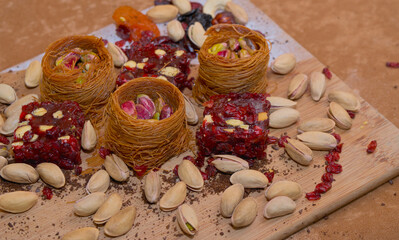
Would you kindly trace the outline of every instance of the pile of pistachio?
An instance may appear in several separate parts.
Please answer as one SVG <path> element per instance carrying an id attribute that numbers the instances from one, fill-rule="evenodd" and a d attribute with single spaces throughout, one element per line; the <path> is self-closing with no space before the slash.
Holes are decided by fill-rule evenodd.
<path id="1" fill-rule="evenodd" d="M 211 48 L 208 49 L 208 53 L 229 59 L 233 59 L 244 58 L 250 57 L 255 51 L 256 50 L 254 45 L 251 40 L 241 37 L 237 39 L 235 38 L 230 38 L 227 42 L 219 43 L 214 44 Z"/>

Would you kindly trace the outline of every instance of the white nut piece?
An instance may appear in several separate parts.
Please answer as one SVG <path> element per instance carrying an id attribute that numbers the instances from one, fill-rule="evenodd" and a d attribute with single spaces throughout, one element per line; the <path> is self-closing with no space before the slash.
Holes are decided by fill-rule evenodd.
<path id="1" fill-rule="evenodd" d="M 273 72 L 280 74 L 287 74 L 292 71 L 295 67 L 296 63 L 296 59 L 294 54 L 290 53 L 285 53 L 276 58 L 274 62 L 272 63 L 271 68 Z"/>
<path id="2" fill-rule="evenodd" d="M 173 5 L 174 5 L 178 8 L 179 14 L 184 14 L 192 10 L 191 5 L 189 0 L 172 0 Z"/>
<path id="3" fill-rule="evenodd" d="M 226 4 L 232 0 L 207 0 L 203 7 L 203 13 L 208 14 L 209 14 L 214 18 L 216 14 L 216 11 L 221 10 L 225 10 Z"/>
<path id="4" fill-rule="evenodd" d="M 29 88 L 34 88 L 38 86 L 43 76 L 42 68 L 40 62 L 36 60 L 33 60 L 29 65 L 25 73 L 25 85 Z"/>
<path id="5" fill-rule="evenodd" d="M 128 59 L 125 53 L 117 46 L 113 43 L 109 42 L 107 46 L 107 48 L 113 60 L 114 66 L 116 67 L 120 67 L 128 61 Z"/>
<path id="6" fill-rule="evenodd" d="M 225 7 L 225 10 L 232 13 L 234 17 L 234 20 L 239 24 L 246 25 L 248 21 L 248 15 L 247 13 L 241 6 L 230 1 L 229 3 L 228 1 Z"/>
<path id="7" fill-rule="evenodd" d="M 12 102 L 16 101 L 17 97 L 15 90 L 9 85 L 7 84 L 2 84 L 4 83 L 0 84 L 0 103 L 9 104 L 14 103 Z"/>
<path id="8" fill-rule="evenodd" d="M 174 41 L 176 42 L 184 38 L 185 34 L 185 32 L 182 26 L 181 22 L 180 22 L 177 20 L 171 20 L 167 25 L 168 36 Z"/>
<path id="9" fill-rule="evenodd" d="M 201 47 L 203 44 L 206 38 L 205 33 L 205 31 L 201 23 L 197 22 L 196 22 L 190 26 L 188 30 L 188 36 L 189 38 L 196 46 Z"/>

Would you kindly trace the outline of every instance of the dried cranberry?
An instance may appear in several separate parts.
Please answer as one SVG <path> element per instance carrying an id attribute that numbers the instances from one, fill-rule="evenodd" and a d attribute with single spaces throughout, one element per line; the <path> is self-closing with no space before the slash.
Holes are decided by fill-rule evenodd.
<path id="1" fill-rule="evenodd" d="M 334 181 L 333 174 L 331 173 L 324 173 L 321 179 L 323 182 L 327 182 L 332 183 Z"/>
<path id="2" fill-rule="evenodd" d="M 2 143 L 8 145 L 10 143 L 7 137 L 6 137 L 2 135 L 0 135 L 0 143 Z"/>
<path id="3" fill-rule="evenodd" d="M 120 40 L 116 42 L 115 41 L 115 45 L 121 48 L 123 48 L 125 45 L 127 41 L 128 40 Z"/>
<path id="4" fill-rule="evenodd" d="M 213 157 L 211 157 L 207 159 L 207 163 L 210 164 L 215 160 Z"/>
<path id="5" fill-rule="evenodd" d="M 202 13 L 202 9 L 200 8 L 193 8 L 191 11 L 181 15 L 177 18 L 178 20 L 179 21 L 183 23 L 184 22 L 189 26 L 197 22 L 201 23 L 201 24 L 204 28 L 206 31 L 211 25 L 212 27 L 212 16 L 208 14 Z"/>
<path id="6" fill-rule="evenodd" d="M 317 184 L 315 188 L 315 192 L 322 193 L 324 193 L 331 189 L 332 185 L 330 182 L 323 182 L 318 184 Z"/>
<path id="7" fill-rule="evenodd" d="M 341 140 L 341 136 L 339 134 L 335 133 L 331 133 L 331 136 L 332 134 L 337 141 L 337 144 L 339 144 Z"/>
<path id="8" fill-rule="evenodd" d="M 148 168 L 146 165 L 137 165 L 133 167 L 133 171 L 134 170 L 136 175 L 139 177 L 140 177 L 144 176 Z"/>
<path id="9" fill-rule="evenodd" d="M 356 113 L 352 111 L 348 110 L 346 110 L 351 118 L 354 119 L 356 115 Z"/>
<path id="10" fill-rule="evenodd" d="M 267 144 L 273 144 L 277 143 L 279 139 L 277 137 L 273 136 L 268 136 L 267 139 Z"/>
<path id="11" fill-rule="evenodd" d="M 108 43 L 108 40 L 107 39 L 103 39 L 102 37 L 102 40 L 104 44 L 105 47 Z"/>
<path id="12" fill-rule="evenodd" d="M 110 155 L 112 152 L 108 149 L 104 147 L 100 147 L 99 152 L 100 157 L 104 159 L 106 158 L 106 156 Z"/>
<path id="13" fill-rule="evenodd" d="M 325 167 L 326 172 L 336 174 L 338 174 L 342 172 L 342 165 L 341 165 L 337 163 L 333 162 L 331 163 Z"/>
<path id="14" fill-rule="evenodd" d="M 205 157 L 203 155 L 199 154 L 196 159 L 195 161 L 195 165 L 200 168 L 203 166 L 204 166 L 205 161 Z"/>
<path id="15" fill-rule="evenodd" d="M 195 157 L 190 156 L 187 156 L 182 159 L 184 160 L 188 160 L 191 161 L 194 165 L 196 161 L 194 158 Z"/>
<path id="16" fill-rule="evenodd" d="M 225 12 L 218 13 L 214 18 L 212 21 L 212 25 L 221 24 L 234 24 L 236 23 L 234 19 L 234 15 L 230 12 L 224 11 Z"/>
<path id="17" fill-rule="evenodd" d="M 200 171 L 200 172 L 202 176 L 203 180 L 208 180 L 209 178 L 208 174 L 202 171 Z"/>
<path id="18" fill-rule="evenodd" d="M 179 165 L 176 165 L 173 170 L 173 172 L 177 177 L 178 175 L 178 171 Z"/>
<path id="19" fill-rule="evenodd" d="M 369 154 L 374 152 L 377 146 L 377 142 L 378 141 L 374 140 L 370 142 L 367 148 L 367 153 L 369 153 Z"/>
<path id="20" fill-rule="evenodd" d="M 285 143 L 287 143 L 287 139 L 290 138 L 289 136 L 285 135 L 283 137 L 282 135 L 278 141 L 278 145 L 281 147 L 285 147 Z"/>
<path id="21" fill-rule="evenodd" d="M 319 192 L 313 191 L 315 192 L 312 192 L 306 193 L 306 197 L 309 201 L 313 201 L 318 200 L 322 197 L 321 196 Z"/>
<path id="22" fill-rule="evenodd" d="M 342 152 L 343 143 L 341 143 L 337 145 L 333 150 L 334 151 L 340 153 Z"/>
<path id="23" fill-rule="evenodd" d="M 274 171 L 272 170 L 270 171 L 268 171 L 264 173 L 267 178 L 270 184 L 273 180 L 274 176 Z"/>
<path id="24" fill-rule="evenodd" d="M 129 28 L 127 26 L 123 25 L 119 25 L 116 30 L 116 35 L 120 37 L 120 38 L 124 40 L 128 40 L 130 38 L 130 34 L 131 32 Z"/>
<path id="25" fill-rule="evenodd" d="M 386 66 L 392 68 L 399 68 L 399 62 L 386 62 Z"/>
<path id="26" fill-rule="evenodd" d="M 323 67 L 322 73 L 329 79 L 333 78 L 332 77 L 332 74 L 328 68 L 329 67 L 325 67 L 324 69 Z"/>
<path id="27" fill-rule="evenodd" d="M 201 3 L 195 2 L 190 2 L 191 6 L 192 11 L 193 10 L 198 9 L 198 12 L 202 13 L 203 11 L 203 7 Z"/>
<path id="28" fill-rule="evenodd" d="M 214 177 L 216 175 L 217 171 L 216 167 L 213 165 L 208 165 L 205 170 L 205 172 L 209 178 L 212 177 Z"/>
<path id="29" fill-rule="evenodd" d="M 165 5 L 172 4 L 172 1 L 170 0 L 154 0 L 154 4 L 155 6 L 158 5 Z"/>
<path id="30" fill-rule="evenodd" d="M 53 194 L 52 189 L 46 186 L 45 186 L 42 191 L 43 195 L 45 199 L 50 200 L 53 196 Z"/>

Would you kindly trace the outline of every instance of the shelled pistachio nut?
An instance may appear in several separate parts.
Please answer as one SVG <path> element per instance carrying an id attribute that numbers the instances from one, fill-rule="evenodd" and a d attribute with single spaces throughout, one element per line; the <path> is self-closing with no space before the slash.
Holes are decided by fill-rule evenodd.
<path id="1" fill-rule="evenodd" d="M 148 202 L 151 203 L 156 203 L 158 200 L 160 196 L 161 190 L 161 181 L 158 172 L 152 171 L 145 176 L 144 181 L 144 190 L 145 196 Z"/>
<path id="2" fill-rule="evenodd" d="M 182 25 L 180 21 L 176 20 L 171 20 L 167 25 L 168 36 L 175 42 L 179 41 L 183 39 L 185 35 L 185 32 Z"/>
<path id="3" fill-rule="evenodd" d="M 312 131 L 308 131 L 310 132 L 305 132 L 296 136 L 301 141 L 307 146 L 311 149 L 316 150 L 330 150 L 335 148 L 337 144 L 337 142 L 334 136 L 330 134 L 322 132 Z"/>
<path id="4" fill-rule="evenodd" d="M 335 102 L 342 106 L 344 109 L 355 112 L 358 112 L 361 106 L 360 102 L 356 97 L 356 96 L 349 92 L 341 91 L 337 90 L 335 91 L 331 91 L 328 95 L 328 100 L 331 102 Z"/>
<path id="5" fill-rule="evenodd" d="M 193 23 L 195 24 L 190 25 L 187 32 L 189 38 L 197 47 L 201 47 L 203 44 L 206 38 L 205 33 L 205 31 L 201 23 L 197 22 Z"/>
<path id="6" fill-rule="evenodd" d="M 272 112 L 282 108 L 295 108 L 297 104 L 297 102 L 291 100 L 286 98 L 278 97 L 270 97 L 272 96 L 266 98 L 270 102 L 271 106 L 270 111 Z"/>
<path id="7" fill-rule="evenodd" d="M 265 191 L 265 195 L 268 200 L 270 200 L 276 197 L 281 196 L 286 196 L 292 199 L 292 200 L 296 200 L 300 198 L 303 195 L 302 188 L 298 183 L 292 181 L 288 181 L 284 180 L 285 181 L 279 181 L 274 183 Z"/>
<path id="8" fill-rule="evenodd" d="M 95 213 L 105 201 L 106 197 L 104 193 L 102 192 L 97 192 L 90 194 L 83 198 L 76 201 L 74 205 L 74 212 L 76 215 L 84 217 L 89 216 Z"/>
<path id="9" fill-rule="evenodd" d="M 222 216 L 225 217 L 231 217 L 235 208 L 243 198 L 244 194 L 244 188 L 242 184 L 238 183 L 234 184 L 226 189 L 223 193 L 221 197 L 221 202 L 220 207 Z"/>
<path id="10" fill-rule="evenodd" d="M 342 129 L 347 130 L 351 128 L 352 126 L 352 120 L 349 114 L 342 106 L 335 102 L 330 102 L 329 108 L 327 112 L 328 117 L 330 117 L 336 124 L 336 126 Z"/>
<path id="11" fill-rule="evenodd" d="M 300 164 L 305 166 L 310 165 L 311 162 L 313 158 L 313 153 L 311 149 L 303 143 L 297 140 L 293 139 L 287 139 L 287 143 L 285 143 L 285 149 L 288 155 L 296 162 Z"/>
<path id="12" fill-rule="evenodd" d="M 264 211 L 264 217 L 268 219 L 277 217 L 287 215 L 294 212 L 296 208 L 296 203 L 290 198 L 286 196 L 278 196 L 269 201 L 265 206 Z"/>
<path id="13" fill-rule="evenodd" d="M 269 126 L 272 128 L 284 128 L 289 126 L 297 122 L 299 118 L 299 113 L 300 112 L 295 109 L 291 108 L 282 108 L 277 110 L 270 114 L 269 119 Z"/>
<path id="14" fill-rule="evenodd" d="M 64 174 L 60 168 L 56 164 L 52 163 L 45 162 L 38 165 L 37 164 L 36 170 L 39 174 L 40 178 L 46 183 L 56 188 L 60 188 L 64 186 L 65 184 L 65 178 Z"/>
<path id="15" fill-rule="evenodd" d="M 246 188 L 264 188 L 268 185 L 268 180 L 266 176 L 262 173 L 258 171 L 249 169 L 247 170 L 242 170 L 234 173 L 230 178 L 230 182 L 233 184 L 239 183 L 243 185 L 245 189 Z"/>
<path id="16" fill-rule="evenodd" d="M 177 183 L 172 187 L 164 194 L 160 200 L 160 209 L 163 211 L 171 211 L 175 209 L 184 202 L 187 193 L 186 184 L 182 181 L 181 181 Z"/>
<path id="17" fill-rule="evenodd" d="M 5 179 L 12 182 L 19 183 L 26 183 L 28 184 L 37 182 L 39 178 L 39 175 L 37 171 L 31 166 L 27 164 L 23 163 L 12 163 L 14 164 L 9 164 L 3 167 L 0 171 L 0 176 Z"/>
<path id="18" fill-rule="evenodd" d="M 319 101 L 324 94 L 326 89 L 326 80 L 324 74 L 323 74 L 320 72 L 312 72 L 310 78 L 310 86 L 311 96 L 314 101 Z"/>
<path id="19" fill-rule="evenodd" d="M 106 222 L 113 216 L 117 213 L 118 213 L 122 206 L 122 197 L 117 193 L 112 193 L 105 201 L 100 207 L 97 211 L 93 217 L 93 222 L 97 224 L 102 224 Z"/>
<path id="20" fill-rule="evenodd" d="M 189 235 L 193 236 L 198 231 L 198 227 L 199 225 L 197 216 L 193 208 L 186 204 L 184 204 L 178 207 L 177 216 L 178 223 L 183 232 Z"/>
<path id="21" fill-rule="evenodd" d="M 248 21 L 248 15 L 247 13 L 241 6 L 230 1 L 226 3 L 225 10 L 232 13 L 234 17 L 234 20 L 239 24 L 246 25 Z"/>
<path id="22" fill-rule="evenodd" d="M 0 170 L 9 163 L 8 162 L 8 161 L 5 157 L 1 156 L 0 157 Z"/>
<path id="23" fill-rule="evenodd" d="M 29 88 L 33 88 L 38 86 L 43 76 L 42 68 L 40 62 L 36 60 L 35 60 L 31 62 L 26 70 L 25 75 L 25 85 Z"/>
<path id="24" fill-rule="evenodd" d="M 4 110 L 4 113 L 7 118 L 9 118 L 14 115 L 18 115 L 18 119 L 20 114 L 22 111 L 22 106 L 35 101 L 39 99 L 38 95 L 36 94 L 28 94 L 23 97 L 20 98 L 14 102 L 8 107 Z"/>
<path id="25" fill-rule="evenodd" d="M 301 133 L 311 131 L 318 131 L 323 132 L 330 133 L 334 132 L 335 122 L 332 120 L 328 118 L 313 118 L 311 119 L 310 119 L 300 123 L 300 124 L 298 127 L 298 133 Z"/>
<path id="26" fill-rule="evenodd" d="M 288 98 L 294 100 L 299 99 L 305 92 L 308 87 L 308 76 L 304 74 L 300 73 L 301 74 L 298 74 L 291 80 L 289 85 L 288 88 Z"/>
<path id="27" fill-rule="evenodd" d="M 90 120 L 87 120 L 84 125 L 82 132 L 81 144 L 83 149 L 89 151 L 93 150 L 95 147 L 97 143 L 97 135 L 95 130 Z"/>
<path id="28" fill-rule="evenodd" d="M 186 113 L 187 123 L 191 125 L 195 125 L 197 124 L 199 119 L 194 106 L 188 97 L 183 94 L 185 101 L 185 109 Z"/>
<path id="29" fill-rule="evenodd" d="M 97 228 L 93 227 L 83 227 L 85 228 L 80 228 L 73 231 L 66 233 L 68 234 L 63 235 L 62 240 L 97 240 L 99 236 L 99 231 Z"/>
<path id="30" fill-rule="evenodd" d="M 191 5 L 189 0 L 172 0 L 173 5 L 177 7 L 178 9 L 179 14 L 184 14 L 190 12 L 192 9 Z"/>
<path id="31" fill-rule="evenodd" d="M 38 197 L 36 193 L 24 191 L 14 191 L 16 192 L 11 192 L 0 195 L 0 209 L 7 212 L 14 213 L 21 213 L 26 211 L 30 209 L 37 203 L 38 199 Z"/>
<path id="32" fill-rule="evenodd" d="M 121 67 L 128 61 L 128 57 L 126 55 L 122 50 L 122 49 L 118 47 L 118 46 L 111 42 L 108 42 L 107 49 L 111 56 L 115 67 Z"/>
<path id="33" fill-rule="evenodd" d="M 88 194 L 96 192 L 106 192 L 109 187 L 110 183 L 110 177 L 107 171 L 101 169 L 91 176 L 91 177 L 88 182 L 86 187 L 86 191 Z"/>
<path id="34" fill-rule="evenodd" d="M 16 101 L 17 100 L 17 96 L 15 91 L 11 86 L 7 84 L 1 83 L 0 86 L 0 103 L 6 104 L 10 104 Z"/>
<path id="35" fill-rule="evenodd" d="M 170 5 L 158 5 L 148 10 L 147 14 L 146 15 L 155 23 L 161 23 L 168 22 L 176 18 L 179 10 L 178 9 L 177 7 L 169 4 Z"/>
<path id="36" fill-rule="evenodd" d="M 294 54 L 290 53 L 286 53 L 277 57 L 271 66 L 272 71 L 279 74 L 287 74 L 292 71 L 295 67 L 296 63 L 296 58 Z"/>
<path id="37" fill-rule="evenodd" d="M 14 132 L 18 126 L 20 113 L 18 114 L 13 115 L 8 118 L 7 118 L 2 127 L 0 130 L 0 134 L 2 134 L 7 136 L 11 136 L 15 133 Z"/>
<path id="38" fill-rule="evenodd" d="M 210 1 L 206 1 L 203 7 L 203 13 L 208 14 L 212 16 L 212 18 L 214 18 L 216 14 L 216 11 L 221 10 L 225 10 L 226 4 L 232 0 L 208 0 Z"/>
<path id="39" fill-rule="evenodd" d="M 231 218 L 232 225 L 236 228 L 238 228 L 245 227 L 249 225 L 255 220 L 257 213 L 257 205 L 256 200 L 252 197 L 248 197 L 244 199 L 236 206 L 236 207 Z"/>
<path id="40" fill-rule="evenodd" d="M 248 169 L 249 169 L 249 165 L 248 162 L 243 159 L 233 155 L 213 155 L 214 159 L 212 163 L 219 171 L 227 173 L 233 173 L 241 170 Z"/>
<path id="41" fill-rule="evenodd" d="M 186 183 L 188 188 L 194 191 L 201 191 L 204 185 L 204 181 L 200 172 L 198 169 L 191 161 L 187 160 L 183 160 L 179 166 L 178 171 L 178 175 L 181 180 L 185 183 Z"/>
<path id="42" fill-rule="evenodd" d="M 109 219 L 104 228 L 104 233 L 108 236 L 114 237 L 121 236 L 125 234 L 130 231 L 131 227 L 132 228 L 136 218 L 136 207 L 134 206 L 128 206 L 120 211 Z"/>
<path id="43" fill-rule="evenodd" d="M 112 154 L 107 156 L 104 162 L 104 166 L 109 175 L 115 180 L 120 182 L 125 181 L 128 179 L 129 175 L 129 170 L 127 166 L 123 161 L 123 160 L 116 155 Z"/>

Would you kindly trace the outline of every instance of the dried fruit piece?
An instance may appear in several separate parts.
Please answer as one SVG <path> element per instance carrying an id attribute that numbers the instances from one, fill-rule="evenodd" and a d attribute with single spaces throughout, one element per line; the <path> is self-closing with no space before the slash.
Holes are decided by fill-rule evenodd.
<path id="1" fill-rule="evenodd" d="M 386 62 L 386 66 L 392 68 L 399 68 L 399 62 Z"/>
<path id="2" fill-rule="evenodd" d="M 374 140 L 370 142 L 367 148 L 367 153 L 369 153 L 369 154 L 374 152 L 377 146 L 377 142 L 378 141 Z"/>
<path id="3" fill-rule="evenodd" d="M 327 77 L 325 78 L 331 79 L 332 78 L 332 74 L 329 69 L 330 68 L 327 67 L 323 68 L 322 73 Z"/>

